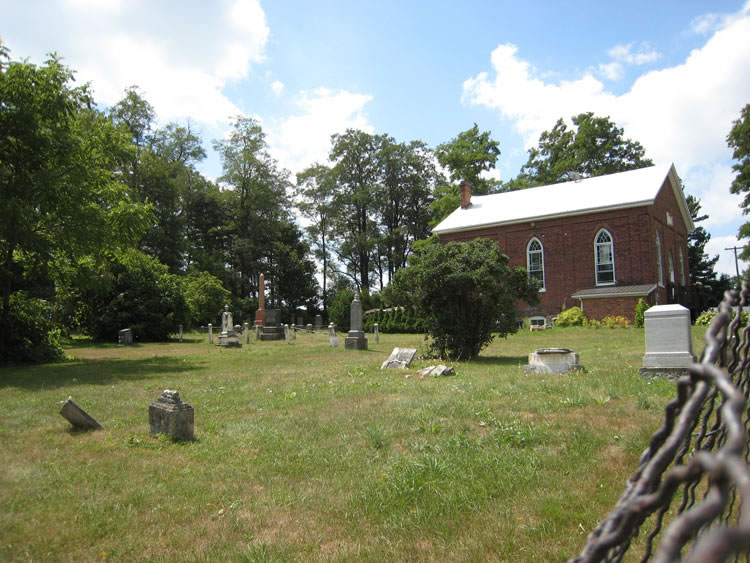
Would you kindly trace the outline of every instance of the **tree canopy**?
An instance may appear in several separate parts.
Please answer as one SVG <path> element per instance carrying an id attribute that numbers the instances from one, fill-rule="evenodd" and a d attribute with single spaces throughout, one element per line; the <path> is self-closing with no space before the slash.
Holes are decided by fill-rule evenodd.
<path id="1" fill-rule="evenodd" d="M 541 134 L 538 145 L 528 151 L 529 157 L 516 178 L 505 184 L 504 188 L 512 190 L 557 183 L 572 179 L 571 173 L 576 173 L 584 177 L 604 175 L 647 167 L 653 165 L 652 160 L 645 157 L 645 150 L 640 142 L 623 138 L 623 129 L 618 127 L 607 117 L 596 117 L 591 111 L 571 117 L 575 129 L 570 129 L 561 117 L 552 129 Z"/>
<path id="2" fill-rule="evenodd" d="M 733 158 L 736 162 L 731 167 L 737 174 L 730 187 L 731 194 L 744 194 L 741 206 L 744 214 L 750 214 L 750 104 L 746 104 L 740 113 L 740 118 L 733 122 L 727 141 L 729 147 L 733 149 Z M 740 227 L 738 235 L 740 239 L 750 239 L 750 222 L 746 222 Z M 750 245 L 745 245 L 741 257 L 746 260 L 750 259 Z"/>

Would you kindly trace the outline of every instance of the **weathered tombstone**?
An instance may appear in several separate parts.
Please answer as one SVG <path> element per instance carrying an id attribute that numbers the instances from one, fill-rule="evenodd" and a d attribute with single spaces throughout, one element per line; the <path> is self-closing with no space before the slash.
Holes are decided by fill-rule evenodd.
<path id="1" fill-rule="evenodd" d="M 213 344 L 213 326 L 210 322 L 208 325 L 208 331 L 209 343 Z"/>
<path id="2" fill-rule="evenodd" d="M 287 344 L 290 344 L 290 336 L 289 325 L 287 324 L 285 324 L 283 328 L 284 330 L 284 334 L 285 340 Z"/>
<path id="3" fill-rule="evenodd" d="M 250 338 L 249 325 L 246 321 L 244 324 L 244 331 L 246 344 L 249 344 L 250 342 Z"/>
<path id="4" fill-rule="evenodd" d="M 82 430 L 99 430 L 103 429 L 102 425 L 72 401 L 70 395 L 64 403 L 59 413 L 72 424 L 74 428 Z"/>
<path id="5" fill-rule="evenodd" d="M 329 343 L 331 347 L 337 347 L 338 345 L 338 337 L 335 330 L 335 325 L 332 323 L 330 323 L 328 328 L 329 332 Z"/>
<path id="6" fill-rule="evenodd" d="M 315 317 L 315 329 L 319 330 L 322 329 L 323 326 L 322 321 L 322 316 L 319 314 L 318 313 Z"/>
<path id="7" fill-rule="evenodd" d="M 367 350 L 368 346 L 368 341 L 363 330 L 362 311 L 362 305 L 358 292 L 355 296 L 350 308 L 350 329 L 345 340 L 345 349 Z"/>
<path id="8" fill-rule="evenodd" d="M 265 341 L 274 340 L 280 340 L 285 338 L 284 326 L 281 322 L 281 309 L 267 309 L 265 312 L 266 324 L 261 329 L 261 340 Z"/>
<path id="9" fill-rule="evenodd" d="M 441 364 L 436 366 L 430 366 L 422 369 L 417 372 L 420 377 L 431 376 L 437 377 L 440 376 L 444 376 L 455 375 L 455 371 L 453 367 L 448 367 Z"/>
<path id="10" fill-rule="evenodd" d="M 643 358 L 643 367 L 638 370 L 640 374 L 647 377 L 660 377 L 677 378 L 688 373 L 690 365 L 694 363 L 696 359 L 692 352 L 692 343 L 690 317 L 689 310 L 679 304 L 659 305 L 650 308 L 644 314 L 646 345 L 646 353 Z"/>
<path id="11" fill-rule="evenodd" d="M 133 343 L 133 334 L 131 328 L 127 328 L 119 331 L 118 338 L 118 346 L 124 346 L 129 345 Z"/>
<path id="12" fill-rule="evenodd" d="M 149 407 L 149 422 L 151 435 L 164 434 L 175 440 L 187 441 L 194 439 L 194 411 L 193 407 L 181 401 L 178 391 L 166 390 Z"/>
<path id="13" fill-rule="evenodd" d="M 291 329 L 291 335 L 293 340 L 296 340 L 296 334 L 297 326 L 294 324 L 292 324 Z"/>
<path id="14" fill-rule="evenodd" d="M 583 366 L 580 365 L 578 354 L 571 350 L 566 348 L 543 348 L 529 354 L 529 364 L 523 367 L 524 373 L 550 374 L 557 373 L 564 373 L 571 370 L 583 370 Z"/>
<path id="15" fill-rule="evenodd" d="M 379 344 L 379 328 L 378 323 L 374 323 L 374 327 L 373 325 L 374 331 L 374 336 L 375 344 Z"/>
<path id="16" fill-rule="evenodd" d="M 259 340 L 261 336 L 261 326 L 259 325 L 254 325 L 255 331 L 256 340 Z"/>
<path id="17" fill-rule="evenodd" d="M 308 332 L 312 332 L 313 328 L 313 325 L 311 324 L 307 324 L 306 327 L 308 331 Z M 322 327 L 317 327 L 320 328 Z"/>
<path id="18" fill-rule="evenodd" d="M 393 350 L 389 358 L 381 365 L 381 369 L 402 369 L 408 367 L 411 363 L 416 355 L 417 350 L 409 348 L 400 348 L 396 347 Z"/>
<path id="19" fill-rule="evenodd" d="M 222 331 L 219 338 L 218 346 L 229 347 L 241 347 L 241 344 L 234 330 L 232 314 L 229 310 L 228 304 L 226 304 L 224 313 L 222 315 Z"/>
<path id="20" fill-rule="evenodd" d="M 183 327 L 181 323 L 179 326 L 179 337 L 178 337 L 180 344 L 183 340 Z"/>

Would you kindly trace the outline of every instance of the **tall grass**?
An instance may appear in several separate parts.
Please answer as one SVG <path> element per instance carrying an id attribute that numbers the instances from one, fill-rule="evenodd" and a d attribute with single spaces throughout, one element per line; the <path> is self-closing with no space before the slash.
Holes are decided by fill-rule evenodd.
<path id="1" fill-rule="evenodd" d="M 74 340 L 66 344 L 70 362 L 54 365 L 0 368 L 0 560 L 65 560 L 132 559 L 327 560 L 438 559 L 563 560 L 577 552 L 589 532 L 617 498 L 675 389 L 669 381 L 642 379 L 636 374 L 644 353 L 643 330 L 570 328 L 515 335 L 495 342 L 475 362 L 455 364 L 457 376 L 419 379 L 416 370 L 435 362 L 416 360 L 410 369 L 380 371 L 379 366 L 394 346 L 424 346 L 419 335 L 383 335 L 367 352 L 330 348 L 326 334 L 301 334 L 291 343 L 254 341 L 238 350 L 210 346 L 204 335 L 188 334 L 184 342 L 119 347 Z M 195 409 L 196 441 L 182 444 L 149 435 L 147 407 L 165 389 L 176 389 Z M 561 375 L 525 375 L 521 369 L 529 352 L 548 345 L 576 349 L 587 372 Z M 103 432 L 74 432 L 59 414 L 60 402 L 69 396 L 105 427 Z M 698 350 L 703 328 L 694 332 Z"/>

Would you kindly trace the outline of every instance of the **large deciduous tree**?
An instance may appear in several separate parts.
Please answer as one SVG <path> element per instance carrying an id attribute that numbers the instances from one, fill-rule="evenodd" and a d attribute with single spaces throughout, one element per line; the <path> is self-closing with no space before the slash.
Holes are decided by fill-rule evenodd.
<path id="1" fill-rule="evenodd" d="M 0 315 L 0 344 L 5 351 L 15 336 L 10 329 L 11 297 L 17 291 L 29 288 L 32 279 L 44 270 L 45 286 L 63 282 L 58 276 L 77 268 L 49 267 L 53 264 L 73 264 L 87 256 L 97 260 L 104 248 L 118 249 L 128 246 L 141 235 L 150 219 L 147 208 L 133 203 L 114 172 L 129 155 L 129 141 L 106 118 L 95 110 L 93 101 L 86 86 L 72 87 L 73 73 L 54 55 L 41 66 L 23 62 L 10 62 L 0 70 L 0 285 L 2 293 L 2 311 Z"/>
<path id="2" fill-rule="evenodd" d="M 731 167 L 737 174 L 732 183 L 730 189 L 731 193 L 744 195 L 741 205 L 744 214 L 750 213 L 750 104 L 746 104 L 740 113 L 740 118 L 733 122 L 727 141 L 729 147 L 733 149 L 733 158 L 736 162 Z M 750 222 L 746 222 L 740 227 L 738 235 L 740 239 L 750 239 Z M 741 257 L 746 260 L 750 259 L 750 245 L 745 245 Z"/>
<path id="3" fill-rule="evenodd" d="M 645 150 L 639 142 L 623 138 L 623 129 L 618 127 L 607 117 L 596 117 L 591 111 L 571 117 L 575 129 L 569 129 L 563 118 L 559 119 L 552 129 L 541 134 L 538 146 L 529 150 L 529 157 L 516 178 L 506 183 L 504 188 L 512 190 L 557 183 L 571 179 L 571 172 L 586 177 L 604 175 L 637 169 L 653 165 L 652 161 L 645 156 Z"/>

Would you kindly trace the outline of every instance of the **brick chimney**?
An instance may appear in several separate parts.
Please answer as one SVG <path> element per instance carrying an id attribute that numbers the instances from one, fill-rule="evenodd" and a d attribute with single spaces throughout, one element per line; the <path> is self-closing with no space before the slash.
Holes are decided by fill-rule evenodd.
<path id="1" fill-rule="evenodd" d="M 460 183 L 460 205 L 463 210 L 471 206 L 471 184 L 465 180 Z"/>

